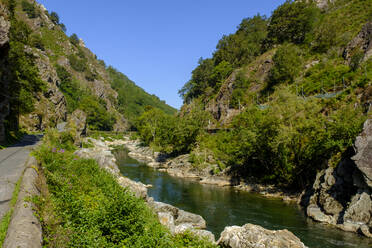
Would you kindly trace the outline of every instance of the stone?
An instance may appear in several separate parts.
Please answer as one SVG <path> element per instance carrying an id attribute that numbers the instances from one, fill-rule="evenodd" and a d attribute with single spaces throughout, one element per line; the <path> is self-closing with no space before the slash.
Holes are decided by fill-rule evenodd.
<path id="1" fill-rule="evenodd" d="M 349 206 L 344 215 L 344 220 L 347 221 L 357 223 L 361 223 L 368 224 L 371 218 L 372 208 L 372 203 L 370 195 L 365 192 L 361 193 L 363 194 L 358 194 L 353 197 L 351 202 Z"/>
<path id="2" fill-rule="evenodd" d="M 157 202 L 155 200 L 151 206 L 154 210 L 156 213 L 161 212 L 169 212 L 174 216 L 178 216 L 178 213 L 179 209 L 169 204 L 168 204 L 161 202 Z"/>
<path id="3" fill-rule="evenodd" d="M 168 228 L 173 233 L 175 232 L 175 228 L 174 219 L 173 215 L 169 212 L 159 212 L 157 213 L 158 217 L 160 223 Z"/>
<path id="4" fill-rule="evenodd" d="M 146 185 L 142 184 L 143 183 L 133 181 L 125 177 L 121 177 L 118 177 L 118 183 L 123 187 L 127 188 L 138 198 L 146 199 L 148 197 Z"/>
<path id="5" fill-rule="evenodd" d="M 356 155 L 352 157 L 352 158 L 355 162 L 358 168 L 362 173 L 366 184 L 372 189 L 372 119 L 368 119 L 364 124 L 363 132 L 356 138 L 355 145 L 357 151 Z M 372 28 L 372 22 L 371 24 L 371 30 Z"/>
<path id="6" fill-rule="evenodd" d="M 333 222 L 333 220 L 332 216 L 327 215 L 321 211 L 321 209 L 316 205 L 311 205 L 307 207 L 307 215 L 313 219 L 319 222 L 329 223 L 329 224 Z"/>
<path id="7" fill-rule="evenodd" d="M 217 242 L 220 247 L 225 248 L 272 248 L 276 247 L 285 248 L 305 248 L 306 246 L 302 243 L 300 239 L 296 237 L 293 233 L 287 230 L 272 231 L 256 225 L 251 224 L 247 224 L 241 227 L 235 226 L 225 227 L 224 231 L 221 234 L 220 238 Z"/>
<path id="8" fill-rule="evenodd" d="M 183 210 L 179 210 L 178 212 L 178 216 L 175 221 L 175 223 L 176 225 L 184 223 L 191 223 L 194 228 L 197 228 L 202 229 L 206 228 L 206 222 L 202 216 L 187 212 Z"/>
<path id="9" fill-rule="evenodd" d="M 4 16 L 2 14 L 0 17 L 0 49 L 4 47 L 4 46 L 8 44 L 9 40 L 9 33 L 10 25 L 9 21 L 5 20 Z"/>

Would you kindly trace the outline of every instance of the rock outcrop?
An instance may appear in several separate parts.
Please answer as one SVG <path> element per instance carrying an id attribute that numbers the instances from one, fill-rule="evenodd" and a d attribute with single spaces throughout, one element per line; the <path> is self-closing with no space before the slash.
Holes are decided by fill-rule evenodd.
<path id="1" fill-rule="evenodd" d="M 330 167 L 319 172 L 309 195 L 303 197 L 303 202 L 306 207 L 306 211 L 308 216 L 317 221 L 333 225 L 345 231 L 356 232 L 360 233 L 368 237 L 372 237 L 372 205 L 371 194 L 372 190 L 371 183 L 372 151 L 372 131 L 371 133 L 372 124 L 371 120 L 367 120 L 364 126 L 364 130 L 355 143 L 357 151 L 355 157 L 343 159 L 335 168 Z"/>
<path id="2" fill-rule="evenodd" d="M 372 189 L 372 119 L 370 119 L 365 122 L 363 131 L 356 139 L 355 146 L 357 150 L 356 156 L 352 157 L 352 158 L 363 175 L 364 180 L 367 185 Z"/>
<path id="3" fill-rule="evenodd" d="M 247 224 L 241 227 L 235 226 L 226 227 L 222 233 L 220 238 L 218 241 L 218 245 L 223 248 L 271 248 L 275 247 L 286 248 L 305 248 L 306 246 L 291 232 L 287 230 L 272 231 L 256 225 L 251 224 Z"/>
<path id="4" fill-rule="evenodd" d="M 344 58 L 350 63 L 351 63 L 353 56 L 361 56 L 358 59 L 365 61 L 372 56 L 372 22 L 368 22 L 368 23 L 364 25 L 362 29 L 359 33 L 347 46 L 344 52 Z"/>
<path id="5" fill-rule="evenodd" d="M 35 104 L 35 111 L 27 115 L 21 117 L 20 124 L 25 128 L 30 131 L 37 131 L 44 130 L 51 127 L 56 127 L 57 123 L 63 122 L 67 120 L 67 103 L 65 97 L 58 87 L 60 83 L 56 71 L 49 58 L 43 51 L 29 48 L 25 50 L 35 58 L 35 64 L 39 70 L 39 74 L 42 80 L 47 83 L 47 90 L 42 94 L 40 93 L 37 98 L 37 102 Z"/>
<path id="6" fill-rule="evenodd" d="M 268 76 L 269 72 L 273 65 L 272 57 L 274 52 L 270 51 L 258 57 L 256 61 L 248 66 L 247 68 L 243 68 L 235 71 L 225 80 L 216 96 L 206 104 L 205 110 L 210 112 L 214 118 L 214 119 L 218 121 L 219 125 L 223 126 L 231 122 L 234 116 L 238 115 L 244 108 L 244 104 L 243 103 L 233 107 L 231 105 L 233 93 L 237 86 L 237 79 L 242 75 L 251 80 L 248 91 L 251 93 L 259 93 L 259 91 L 263 89 L 266 80 Z M 212 129 L 215 128 L 213 122 L 211 122 L 208 128 Z M 186 109 L 187 105 L 185 105 L 181 111 L 187 111 Z"/>

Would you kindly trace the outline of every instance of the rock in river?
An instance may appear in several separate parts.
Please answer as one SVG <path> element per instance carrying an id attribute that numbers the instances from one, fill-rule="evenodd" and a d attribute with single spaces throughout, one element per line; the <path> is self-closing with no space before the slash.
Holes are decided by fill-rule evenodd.
<path id="1" fill-rule="evenodd" d="M 285 229 L 284 230 L 274 231 L 268 230 L 260 226 L 255 225 L 251 224 L 247 224 L 241 227 L 237 226 L 232 226 L 226 227 L 222 233 L 220 238 L 217 244 L 224 248 L 289 248 L 305 248 L 306 246 L 291 232 Z"/>

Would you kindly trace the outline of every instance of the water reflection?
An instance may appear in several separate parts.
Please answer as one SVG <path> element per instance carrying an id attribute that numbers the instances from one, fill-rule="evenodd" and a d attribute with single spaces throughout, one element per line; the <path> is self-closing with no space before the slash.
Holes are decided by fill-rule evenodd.
<path id="1" fill-rule="evenodd" d="M 372 242 L 368 239 L 352 233 L 347 233 L 312 221 L 305 217 L 302 210 L 296 205 L 288 205 L 279 200 L 269 199 L 253 194 L 245 192 L 237 191 L 231 188 L 224 188 L 207 185 L 202 185 L 194 181 L 172 177 L 167 174 L 153 169 L 127 156 L 126 151 L 122 150 L 116 153 L 117 158 L 122 174 L 136 181 L 153 185 L 149 190 L 149 195 L 153 197 L 155 200 L 171 204 L 180 208 L 203 216 L 207 222 L 207 228 L 215 234 L 217 238 L 223 230 L 225 226 L 238 225 L 243 225 L 247 223 L 257 224 L 269 229 L 287 229 L 291 231 L 303 241 L 308 247 L 315 248 L 341 248 L 358 247 L 363 248 L 372 247 Z"/>

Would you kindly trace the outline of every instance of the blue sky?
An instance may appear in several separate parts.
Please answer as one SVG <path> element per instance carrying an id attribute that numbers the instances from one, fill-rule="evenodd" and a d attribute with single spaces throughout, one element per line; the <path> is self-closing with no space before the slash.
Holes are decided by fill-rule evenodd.
<path id="1" fill-rule="evenodd" d="M 227 1 L 215 0 L 90 0 L 37 0 L 50 11 L 58 12 L 62 23 L 66 25 L 68 34 L 76 33 L 98 57 L 125 74 L 138 85 L 150 93 L 158 96 L 172 106 L 178 108 L 182 105 L 182 100 L 178 95 L 178 91 L 190 78 L 192 70 L 197 66 L 197 62 L 200 57 L 206 58 L 211 56 L 220 38 L 225 34 L 233 33 L 243 18 L 251 17 L 258 13 L 270 16 L 272 11 L 285 0 L 233 0 Z"/>

